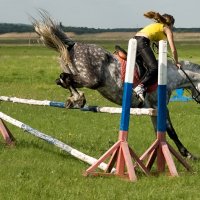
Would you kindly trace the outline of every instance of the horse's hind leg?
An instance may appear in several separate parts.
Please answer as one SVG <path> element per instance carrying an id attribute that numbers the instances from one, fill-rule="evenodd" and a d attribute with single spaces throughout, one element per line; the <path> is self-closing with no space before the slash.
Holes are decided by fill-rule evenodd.
<path id="1" fill-rule="evenodd" d="M 177 134 L 176 133 L 175 129 L 174 129 L 169 115 L 169 111 L 167 109 L 167 132 L 170 138 L 173 140 L 182 156 L 187 157 L 187 158 L 196 160 L 197 158 L 188 151 L 184 146 L 179 139 Z"/>
<path id="2" fill-rule="evenodd" d="M 179 139 L 174 128 L 173 127 L 169 114 L 169 112 L 167 109 L 167 115 L 166 130 L 169 136 L 173 141 L 176 145 L 180 153 L 183 157 L 186 157 L 190 159 L 195 159 L 193 160 L 198 159 L 190 153 L 184 146 Z M 157 121 L 157 117 L 151 117 L 151 119 L 156 133 Z"/>

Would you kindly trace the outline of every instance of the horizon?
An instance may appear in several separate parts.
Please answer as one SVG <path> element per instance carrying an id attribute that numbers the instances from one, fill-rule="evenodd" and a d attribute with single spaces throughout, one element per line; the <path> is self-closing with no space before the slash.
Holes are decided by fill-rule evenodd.
<path id="1" fill-rule="evenodd" d="M 129 27 L 123 27 L 119 28 L 121 27 L 117 28 L 118 27 L 114 28 L 101 28 L 89 27 L 81 26 L 83 27 L 79 26 L 65 26 L 62 22 L 62 26 L 66 28 L 68 27 L 77 28 L 81 28 L 96 29 L 107 29 L 105 30 L 109 29 L 113 30 L 111 29 L 139 29 L 143 27 L 135 27 L 129 28 L 131 27 L 127 28 Z M 21 23 L 14 23 L 4 22 L 0 22 L 0 24 L 4 24 L 17 25 L 21 25 L 32 26 L 31 24 Z M 176 27 L 175 25 L 174 29 L 200 29 L 200 27 Z"/>

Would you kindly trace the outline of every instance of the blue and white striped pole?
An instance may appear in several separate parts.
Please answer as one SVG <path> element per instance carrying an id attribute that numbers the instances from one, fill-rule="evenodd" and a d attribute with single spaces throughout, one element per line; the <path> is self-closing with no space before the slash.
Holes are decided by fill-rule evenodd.
<path id="1" fill-rule="evenodd" d="M 64 102 L 60 102 L 45 100 L 44 100 L 24 99 L 15 97 L 1 96 L 0 97 L 0 102 L 3 101 L 15 103 L 19 103 L 31 105 L 48 106 L 50 106 L 62 108 L 66 108 Z M 80 108 L 81 111 L 88 111 L 95 112 L 106 113 L 117 114 L 122 113 L 122 108 L 118 107 L 106 107 L 108 106 L 103 107 L 97 106 L 90 106 L 86 105 L 82 108 Z M 135 115 L 146 115 L 155 116 L 157 115 L 157 111 L 155 109 L 149 108 L 131 108 L 130 110 L 130 114 Z M 74 107 L 72 109 L 80 109 L 78 108 Z"/>
<path id="2" fill-rule="evenodd" d="M 0 101 L 6 101 L 8 102 L 19 103 L 33 105 L 49 106 L 56 107 L 65 108 L 65 103 L 63 102 L 59 102 L 46 100 L 42 100 L 26 99 L 14 97 L 2 96 L 0 96 Z"/>
<path id="3" fill-rule="evenodd" d="M 136 56 L 137 44 L 137 40 L 132 38 L 132 39 L 129 40 L 128 49 L 128 53 L 126 70 L 124 86 L 123 93 L 122 111 L 120 125 L 120 131 L 123 131 L 128 132 L 130 114 L 130 110 L 132 98 L 133 80 L 134 74 L 135 60 Z"/>
<path id="4" fill-rule="evenodd" d="M 159 54 L 158 73 L 158 102 L 157 125 L 157 131 L 158 133 L 162 133 L 166 132 L 166 114 L 167 106 L 166 102 L 167 92 L 167 41 L 161 40 L 159 43 Z"/>
<path id="5" fill-rule="evenodd" d="M 137 42 L 134 38 L 129 40 L 128 49 L 128 54 L 125 79 L 123 93 L 122 110 L 119 134 L 118 140 L 107 152 L 103 154 L 95 164 L 86 170 L 86 175 L 87 175 L 93 172 L 100 163 L 107 159 L 110 155 L 111 157 L 106 172 L 109 172 L 112 167 L 116 164 L 116 171 L 115 173 L 117 176 L 126 177 L 131 181 L 136 181 L 137 179 L 135 172 L 134 166 L 132 161 L 132 157 L 137 162 L 139 167 L 142 168 L 143 172 L 148 175 L 149 173 L 145 166 L 129 146 L 127 141 L 129 124 L 130 112 L 131 103 L 132 99 L 133 79 L 135 63 L 136 53 Z"/>
<path id="6" fill-rule="evenodd" d="M 173 176 L 178 176 L 178 175 L 171 153 L 188 169 L 190 169 L 190 167 L 176 152 L 166 141 L 166 130 L 167 108 L 167 104 L 166 100 L 167 94 L 167 41 L 160 41 L 159 44 L 159 53 L 158 74 L 158 95 L 157 99 L 158 104 L 157 115 L 157 139 L 140 158 L 142 160 L 146 159 L 149 155 L 147 167 L 149 170 L 152 166 L 155 160 L 155 156 L 157 156 L 157 166 L 158 172 L 165 172 L 165 163 L 166 163 L 169 169 L 170 174 Z"/>
<path id="7" fill-rule="evenodd" d="M 1 119 L 3 120 L 17 127 L 18 127 L 28 133 L 37 137 L 38 138 L 42 139 L 47 142 L 56 146 L 62 150 L 68 153 L 74 157 L 79 159 L 80 160 L 89 164 L 93 164 L 98 160 L 81 152 L 75 149 L 59 140 L 51 136 L 37 130 L 24 123 L 13 118 L 1 112 L 0 113 L 0 121 Z M 103 170 L 107 169 L 107 164 L 105 163 L 101 163 L 98 167 Z M 113 167 L 112 172 L 116 171 L 115 170 Z M 0 130 L 1 132 L 1 128 L 0 126 Z"/>

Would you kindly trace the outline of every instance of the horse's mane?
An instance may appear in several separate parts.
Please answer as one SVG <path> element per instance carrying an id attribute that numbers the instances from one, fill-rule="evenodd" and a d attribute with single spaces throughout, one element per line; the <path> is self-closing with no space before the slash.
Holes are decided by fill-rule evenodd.
<path id="1" fill-rule="evenodd" d="M 195 70 L 200 70 L 200 65 L 186 60 L 187 61 L 183 61 L 181 62 L 183 69 L 185 68 L 186 69 L 194 71 Z"/>

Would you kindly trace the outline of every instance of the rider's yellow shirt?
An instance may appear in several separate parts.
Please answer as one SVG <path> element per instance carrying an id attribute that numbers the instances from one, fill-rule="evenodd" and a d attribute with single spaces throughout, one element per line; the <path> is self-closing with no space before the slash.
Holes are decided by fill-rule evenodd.
<path id="1" fill-rule="evenodd" d="M 149 38 L 150 41 L 154 41 L 157 42 L 161 40 L 166 40 L 166 36 L 163 30 L 164 26 L 164 24 L 160 23 L 155 23 L 151 24 L 145 27 L 138 32 L 143 33 Z"/>

